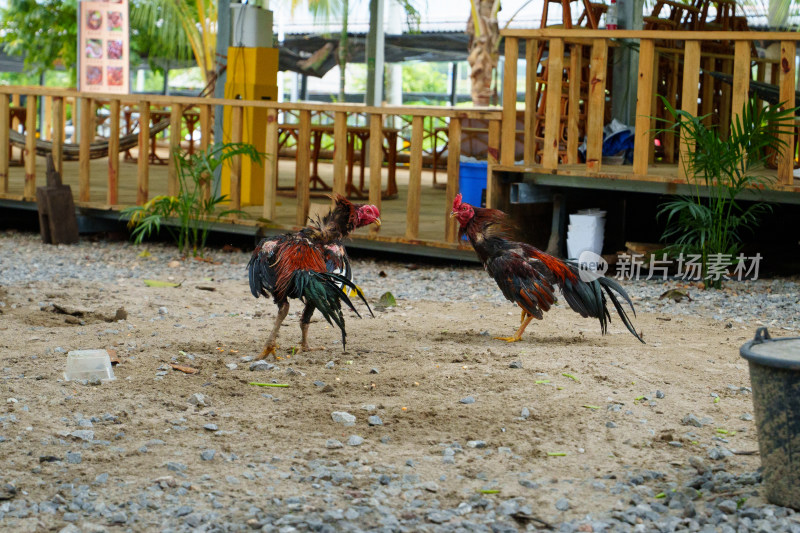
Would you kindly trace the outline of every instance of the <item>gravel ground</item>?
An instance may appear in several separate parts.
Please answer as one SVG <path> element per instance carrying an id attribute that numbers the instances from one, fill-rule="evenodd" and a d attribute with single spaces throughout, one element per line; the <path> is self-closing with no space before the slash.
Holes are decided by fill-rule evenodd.
<path id="1" fill-rule="evenodd" d="M 213 252 L 213 262 L 176 261 L 174 248 L 156 244 L 144 250 L 125 243 L 101 241 L 54 247 L 42 245 L 36 234 L 0 233 L 0 455 L 0 529 L 24 531 L 465 531 L 800 531 L 800 513 L 764 502 L 746 365 L 719 357 L 700 381 L 709 347 L 721 344 L 734 351 L 762 324 L 776 336 L 800 336 L 800 293 L 797 280 L 777 279 L 728 283 L 722 291 L 703 291 L 677 280 L 625 282 L 648 342 L 645 352 L 621 327 L 601 339 L 591 324 L 557 308 L 518 345 L 492 344 L 489 335 L 512 330 L 518 317 L 480 267 L 445 267 L 371 260 L 353 261 L 358 282 L 373 302 L 389 286 L 400 306 L 376 312 L 376 320 L 348 321 L 352 350 L 340 358 L 335 333 L 316 321 L 311 335 L 334 347 L 318 357 L 253 365 L 252 354 L 264 338 L 239 327 L 242 318 L 262 331 L 270 327 L 275 306 L 249 297 L 244 267 L 248 252 Z M 107 342 L 121 354 L 117 381 L 96 386 L 64 382 L 55 361 L 84 338 Z M 144 278 L 214 286 L 215 292 L 139 288 Z M 477 370 L 474 375 L 427 383 L 425 379 L 441 366 Z M 260 381 L 291 382 L 292 389 L 241 390 L 253 371 Z M 538 345 L 554 354 L 585 353 L 593 357 L 556 365 L 536 350 Z M 228 352 L 203 339 L 204 330 L 218 328 L 232 338 Z M 171 371 L 170 362 L 201 368 L 200 379 Z M 679 335 L 684 344 L 699 342 L 697 353 L 665 349 Z M 414 409 L 414 386 L 436 406 Z M 390 356 L 406 343 L 417 364 Z M 673 288 L 689 294 L 680 302 L 659 296 Z M 311 408 L 304 411 L 291 394 L 302 390 Z M 280 336 L 297 340 L 296 317 Z M 423 369 L 420 357 L 433 351 L 442 354 Z M 640 384 L 622 382 L 618 369 L 633 373 Z M 644 390 L 633 403 L 612 395 Z M 564 449 L 566 457 L 547 457 L 552 449 Z M 591 414 L 590 422 L 578 421 L 576 412 Z M 493 398 L 496 405 L 489 411 L 477 411 Z M 113 315 L 122 304 L 130 316 Z M 416 416 L 403 420 L 407 404 Z"/>

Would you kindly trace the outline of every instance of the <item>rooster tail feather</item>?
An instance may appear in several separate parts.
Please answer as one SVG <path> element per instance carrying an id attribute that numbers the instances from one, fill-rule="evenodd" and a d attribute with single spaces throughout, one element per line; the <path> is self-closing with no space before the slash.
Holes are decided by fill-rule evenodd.
<path id="1" fill-rule="evenodd" d="M 631 334 L 633 334 L 638 340 L 644 344 L 645 342 L 636 331 L 631 321 L 621 303 L 614 292 L 620 295 L 629 305 L 635 317 L 636 315 L 632 302 L 629 296 L 619 283 L 612 279 L 606 277 L 602 277 L 596 280 L 598 292 L 601 286 L 608 295 L 623 323 Z M 608 316 L 608 310 L 604 309 L 607 316 Z"/>
<path id="2" fill-rule="evenodd" d="M 342 284 L 341 290 L 345 296 L 344 300 L 347 302 L 349 307 L 361 318 L 361 316 L 349 300 L 347 291 L 346 293 L 344 287 L 350 288 L 348 292 L 356 294 L 367 307 L 372 317 L 374 318 L 374 314 L 371 309 L 360 287 L 359 287 L 349 279 L 341 275 L 329 272 L 320 274 L 320 275 L 328 277 L 334 281 Z"/>

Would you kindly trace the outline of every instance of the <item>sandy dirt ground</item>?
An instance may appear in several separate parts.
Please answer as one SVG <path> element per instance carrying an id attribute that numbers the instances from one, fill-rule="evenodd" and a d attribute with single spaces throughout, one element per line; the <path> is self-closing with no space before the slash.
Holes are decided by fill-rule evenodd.
<path id="1" fill-rule="evenodd" d="M 628 497 L 591 486 L 598 479 L 608 486 L 643 471 L 662 472 L 662 479 L 645 480 L 648 496 L 695 474 L 688 457 L 703 457 L 724 438 L 726 449 L 747 454 L 725 458 L 728 473 L 750 472 L 759 467 L 754 422 L 739 418 L 753 410 L 747 367 L 737 350 L 753 333 L 709 319 L 641 312 L 635 322 L 648 344 L 636 342 L 614 315 L 609 334 L 601 337 L 598 324 L 559 306 L 529 328 L 522 342 L 510 344 L 491 337 L 513 333 L 520 316 L 510 303 L 404 301 L 360 320 L 349 312 L 347 353 L 342 353 L 338 330 L 316 317 L 311 326 L 311 341 L 326 350 L 291 355 L 300 338 L 297 303 L 281 329 L 279 357 L 273 370 L 251 371 L 246 357 L 258 355 L 276 314 L 272 302 L 251 297 L 244 276 L 240 282 L 187 278 L 179 288 L 146 287 L 140 278 L 107 283 L 70 281 L 36 282 L 0 289 L 0 298 L 5 304 L 0 315 L 0 447 L 3 483 L 11 482 L 34 502 L 54 497 L 58 483 L 92 484 L 98 474 L 108 473 L 109 483 L 97 489 L 108 502 L 123 502 L 164 476 L 175 476 L 200 492 L 210 484 L 238 503 L 304 494 L 309 490 L 290 473 L 303 470 L 311 459 L 361 464 L 341 491 L 353 495 L 368 490 L 378 472 L 415 473 L 421 483 L 435 482 L 418 497 L 435 497 L 442 506 L 455 505 L 477 493 L 504 499 L 520 496 L 532 505 L 536 518 L 555 523 L 628 505 Z M 119 359 L 115 381 L 93 386 L 63 380 L 67 350 L 112 349 Z M 58 528 L 64 524 L 58 513 L 17 521 L 20 529 Z M 346 411 L 356 416 L 355 427 L 333 422 L 331 412 Z M 681 424 L 689 413 L 707 421 L 703 428 Z M 63 460 L 66 451 L 82 452 L 78 465 Z M 288 387 L 267 389 L 249 383 L 275 381 Z M 198 369 L 191 375 L 170 368 L 170 362 Z M 268 464 L 264 477 L 238 476 Z M 554 503 L 563 496 L 571 502 L 568 511 L 556 510 Z M 359 447 L 346 444 L 352 434 L 365 439 Z M 73 432 L 83 429 L 94 431 L 90 441 Z M 202 451 L 214 448 L 216 458 L 203 461 Z M 378 415 L 384 425 L 368 426 L 370 415 Z M 345 443 L 340 449 L 325 446 L 329 438 Z M 79 427 L 77 420 L 93 418 L 92 428 Z M 120 307 L 127 313 L 125 320 L 113 320 Z M 197 392 L 205 397 L 198 406 L 191 402 Z M 379 292 L 368 291 L 375 306 Z M 762 496 L 748 494 L 752 504 Z"/>

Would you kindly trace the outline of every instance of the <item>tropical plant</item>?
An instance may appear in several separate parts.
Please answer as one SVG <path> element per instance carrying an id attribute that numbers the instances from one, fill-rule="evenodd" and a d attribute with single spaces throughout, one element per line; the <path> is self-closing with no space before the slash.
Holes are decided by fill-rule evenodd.
<path id="1" fill-rule="evenodd" d="M 663 120 L 675 125 L 655 131 L 679 135 L 689 148 L 686 157 L 682 159 L 691 193 L 668 201 L 661 205 L 657 216 L 666 216 L 666 228 L 662 236 L 663 240 L 672 242 L 668 249 L 673 252 L 701 256 L 702 275 L 707 287 L 719 288 L 723 279 L 719 276 L 709 276 L 709 267 L 712 259 L 733 258 L 742 248 L 744 232 L 753 230 L 758 224 L 762 215 L 772 209 L 767 203 L 756 202 L 746 207 L 736 200 L 745 189 L 762 189 L 774 184 L 775 176 L 763 171 L 771 151 L 779 153 L 788 147 L 782 136 L 791 132 L 796 108 L 782 109 L 780 104 L 763 106 L 752 100 L 745 104 L 741 114 L 734 117 L 727 137 L 722 139 L 716 125 L 707 126 L 704 122 L 707 116 L 696 117 L 682 110 L 677 110 L 662 98 L 665 106 L 672 118 Z"/>
<path id="2" fill-rule="evenodd" d="M 225 216 L 233 214 L 246 214 L 239 210 L 228 209 L 217 212 L 218 207 L 228 200 L 227 195 L 219 195 L 209 191 L 215 170 L 236 156 L 248 157 L 259 165 L 266 155 L 257 151 L 253 145 L 242 143 L 217 143 L 204 150 L 189 154 L 176 150 L 173 154 L 178 169 L 179 191 L 176 196 L 158 196 L 141 206 L 134 206 L 123 210 L 121 216 L 129 220 L 128 225 L 132 230 L 131 236 L 135 244 L 139 244 L 154 232 L 158 234 L 163 224 L 176 242 L 181 253 L 186 257 L 190 250 L 193 256 L 203 256 L 207 237 L 210 225 Z M 174 224 L 164 223 L 169 218 L 175 218 Z"/>

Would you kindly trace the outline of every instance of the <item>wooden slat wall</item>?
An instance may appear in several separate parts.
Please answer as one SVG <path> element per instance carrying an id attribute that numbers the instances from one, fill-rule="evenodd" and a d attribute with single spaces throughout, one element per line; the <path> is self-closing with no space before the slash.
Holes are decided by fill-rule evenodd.
<path id="1" fill-rule="evenodd" d="M 36 194 L 36 133 L 37 111 L 37 97 L 28 95 L 26 101 L 26 123 L 25 127 L 26 133 L 25 162 L 25 175 L 24 196 L 27 198 L 34 198 Z"/>
<path id="2" fill-rule="evenodd" d="M 277 205 L 278 165 L 278 147 L 279 141 L 278 136 L 278 117 L 277 110 L 271 109 L 267 111 L 267 119 L 265 148 L 266 152 L 264 190 L 264 201 L 262 213 L 263 218 L 270 220 L 275 220 Z"/>
<path id="3" fill-rule="evenodd" d="M 422 167 L 423 129 L 423 117 L 419 116 L 412 117 L 411 150 L 409 168 L 409 178 L 406 219 L 406 228 L 405 237 L 408 239 L 414 239 L 418 238 L 419 232 L 419 215 L 421 207 L 421 187 Z"/>
<path id="4" fill-rule="evenodd" d="M 296 221 L 296 226 L 305 226 L 310 207 L 310 157 L 311 135 L 311 116 L 309 110 L 301 110 L 299 113 L 299 122 L 298 139 L 296 155 L 296 192 L 297 196 Z"/>
<path id="5" fill-rule="evenodd" d="M 10 150 L 9 143 L 10 115 L 10 99 L 8 94 L 0 94 L 0 193 L 7 194 L 9 189 L 9 154 Z"/>
<path id="6" fill-rule="evenodd" d="M 109 118 L 110 122 L 110 126 L 108 150 L 108 180 L 107 203 L 110 205 L 117 205 L 119 202 L 118 198 L 119 186 L 119 148 L 120 126 L 120 101 L 115 99 L 111 101 Z"/>
<path id="7" fill-rule="evenodd" d="M 452 210 L 452 205 L 459 188 L 460 157 L 461 153 L 461 136 L 462 126 L 460 117 L 452 117 L 450 121 L 448 134 L 450 139 L 448 149 L 447 172 L 446 198 L 445 215 L 445 241 L 453 243 L 457 241 L 457 229 L 455 219 L 449 217 L 449 215 Z"/>
<path id="8" fill-rule="evenodd" d="M 542 159 L 542 166 L 546 169 L 554 170 L 558 167 L 559 132 L 561 121 L 561 105 L 564 50 L 564 41 L 561 37 L 550 40 L 548 63 L 547 96 L 545 111 L 545 121 L 544 144 Z M 505 116 L 503 126 L 505 129 Z"/>
<path id="9" fill-rule="evenodd" d="M 383 131 L 383 114 L 373 113 L 369 119 L 370 128 L 369 145 L 369 203 L 375 206 L 380 210 L 381 206 L 382 183 L 383 145 L 384 140 Z M 369 232 L 374 234 L 378 232 L 380 228 L 376 225 L 372 225 Z"/>
<path id="10" fill-rule="evenodd" d="M 503 114 L 501 148 L 501 162 L 505 165 L 513 165 L 515 158 L 516 128 L 517 69 L 519 50 L 519 43 L 517 38 L 506 38 L 504 46 L 505 54 L 503 89 Z M 451 144 L 454 137 L 449 136 Z"/>
<path id="11" fill-rule="evenodd" d="M 700 71 L 700 41 L 686 41 L 683 72 L 682 103 L 682 109 L 694 116 L 697 116 L 698 106 L 699 83 Z M 679 175 L 682 179 L 687 179 L 687 157 L 690 147 L 684 139 L 680 139 L 679 152 L 680 150 Z"/>
<path id="12" fill-rule="evenodd" d="M 137 205 L 142 205 L 148 201 L 149 193 L 149 156 L 150 138 L 149 134 L 150 130 L 150 105 L 149 101 L 143 100 L 138 103 L 139 112 L 138 161 Z"/>
<path id="13" fill-rule="evenodd" d="M 781 44 L 781 59 L 779 71 L 780 102 L 785 102 L 785 107 L 790 108 L 796 106 L 796 69 L 795 65 L 796 49 L 796 43 L 793 41 L 783 41 Z M 794 159 L 793 155 L 794 143 L 794 134 L 787 134 L 782 137 L 785 142 L 788 149 L 784 150 L 778 162 L 778 180 L 785 185 L 792 185 L 794 180 L 793 171 L 793 167 Z"/>
<path id="14" fill-rule="evenodd" d="M 237 210 L 241 208 L 241 188 L 242 166 L 242 155 L 237 155 L 232 158 L 230 181 L 230 192 L 231 208 Z M 241 106 L 236 106 L 232 108 L 231 129 L 231 143 L 241 143 L 243 136 L 243 120 L 244 108 Z"/>
<path id="15" fill-rule="evenodd" d="M 640 45 L 638 83 L 635 128 L 635 137 L 633 171 L 635 175 L 646 175 L 648 170 L 648 164 L 650 149 L 652 143 L 650 131 L 650 116 L 653 99 L 652 86 L 653 82 L 654 44 L 653 39 L 642 39 Z"/>
<path id="16" fill-rule="evenodd" d="M 607 39 L 595 39 L 592 43 L 592 49 L 590 67 L 589 90 L 586 133 L 587 141 L 587 171 L 597 172 L 601 169 L 605 102 L 606 77 L 608 50 Z"/>

